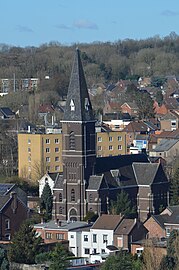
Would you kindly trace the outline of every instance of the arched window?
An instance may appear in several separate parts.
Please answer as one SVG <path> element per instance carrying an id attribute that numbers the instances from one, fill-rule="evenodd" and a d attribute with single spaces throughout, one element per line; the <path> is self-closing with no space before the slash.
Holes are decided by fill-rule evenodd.
<path id="1" fill-rule="evenodd" d="M 75 200 L 75 190 L 73 188 L 71 191 L 71 201 L 74 202 Z"/>
<path id="2" fill-rule="evenodd" d="M 69 211 L 69 220 L 72 221 L 77 221 L 77 210 L 73 208 Z"/>
<path id="3" fill-rule="evenodd" d="M 62 202 L 62 193 L 60 193 L 59 196 L 59 202 Z"/>
<path id="4" fill-rule="evenodd" d="M 75 150 L 75 135 L 73 131 L 71 133 L 70 131 L 69 138 L 69 146 L 70 150 Z"/>

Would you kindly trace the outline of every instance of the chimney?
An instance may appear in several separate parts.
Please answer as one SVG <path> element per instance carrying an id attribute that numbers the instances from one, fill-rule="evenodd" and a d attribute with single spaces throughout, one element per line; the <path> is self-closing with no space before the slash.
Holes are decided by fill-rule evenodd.
<path id="1" fill-rule="evenodd" d="M 58 227 L 61 227 L 62 226 L 62 222 L 60 221 L 58 221 Z"/>
<path id="2" fill-rule="evenodd" d="M 10 194 L 10 198 L 12 198 L 11 208 L 12 208 L 13 213 L 15 213 L 17 208 L 17 193 L 15 192 L 11 192 Z"/>

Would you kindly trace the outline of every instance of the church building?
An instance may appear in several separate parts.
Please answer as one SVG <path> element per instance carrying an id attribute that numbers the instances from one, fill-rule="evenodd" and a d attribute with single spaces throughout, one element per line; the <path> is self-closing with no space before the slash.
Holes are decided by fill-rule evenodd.
<path id="1" fill-rule="evenodd" d="M 96 157 L 96 143 L 95 120 L 89 95 L 82 64 L 79 49 L 76 49 L 66 101 L 66 107 L 62 124 L 62 138 L 63 143 L 62 148 L 63 174 L 59 175 L 55 182 L 53 193 L 53 219 L 60 220 L 70 220 L 72 221 L 83 220 L 89 211 L 91 211 L 99 215 L 102 213 L 108 213 L 110 200 L 115 199 L 117 194 L 123 189 L 128 193 L 131 200 L 139 211 L 138 213 L 143 213 L 146 220 L 148 213 L 157 213 L 162 198 L 162 202 L 166 207 L 167 203 L 168 181 L 163 173 L 162 178 L 153 180 L 151 176 L 146 190 L 141 193 L 140 183 L 145 182 L 132 179 L 136 177 L 134 171 L 136 168 L 141 172 L 143 164 L 150 170 L 150 164 L 146 154 L 131 155 L 108 157 Z M 131 176 L 123 177 L 126 173 L 125 168 L 132 168 L 127 172 L 131 172 Z M 157 197 L 151 193 L 157 190 Z M 153 169 L 154 177 L 158 168 Z M 158 189 L 162 195 L 160 199 L 158 195 Z M 137 161 L 135 168 L 131 166 Z M 140 200 L 139 196 L 147 197 Z M 157 184 L 157 189 L 151 187 Z M 159 203 L 154 202 L 155 197 Z M 146 182 L 143 186 L 145 188 Z M 141 205 L 138 205 L 139 201 Z"/>

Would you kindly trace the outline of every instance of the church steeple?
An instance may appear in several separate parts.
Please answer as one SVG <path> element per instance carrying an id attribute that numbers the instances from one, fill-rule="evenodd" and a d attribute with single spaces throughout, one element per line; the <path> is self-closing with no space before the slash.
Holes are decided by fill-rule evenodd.
<path id="1" fill-rule="evenodd" d="M 73 64 L 70 81 L 68 91 L 66 103 L 66 108 L 64 113 L 64 117 L 63 121 L 94 121 L 93 110 L 92 112 L 92 107 L 89 96 L 87 86 L 83 69 L 80 57 L 80 52 L 78 48 L 77 47 L 76 51 Z"/>

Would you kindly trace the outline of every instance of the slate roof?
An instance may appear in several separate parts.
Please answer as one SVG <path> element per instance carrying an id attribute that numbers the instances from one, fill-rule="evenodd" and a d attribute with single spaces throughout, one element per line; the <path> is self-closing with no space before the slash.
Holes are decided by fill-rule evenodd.
<path id="1" fill-rule="evenodd" d="M 100 186 L 102 182 L 104 175 L 96 176 L 98 175 L 94 175 L 90 176 L 89 180 L 89 184 L 87 190 L 99 190 L 100 188 Z"/>
<path id="2" fill-rule="evenodd" d="M 116 156 L 104 157 L 97 157 L 96 159 L 95 170 L 95 174 L 100 174 L 111 170 L 115 170 L 125 166 L 131 165 L 134 162 L 141 162 L 141 163 L 145 162 L 145 163 L 149 162 L 149 161 L 146 155 L 142 153 L 143 154 L 132 154 Z"/>
<path id="3" fill-rule="evenodd" d="M 152 149 L 151 152 L 161 152 L 170 150 L 178 141 L 179 143 L 179 139 L 163 139 L 156 147 L 153 151 Z"/>
<path id="4" fill-rule="evenodd" d="M 111 230 L 115 230 L 122 218 L 120 215 L 110 215 L 104 214 L 100 216 L 93 225 L 92 228 L 93 229 L 98 229 Z"/>
<path id="5" fill-rule="evenodd" d="M 0 212 L 2 210 L 5 205 L 10 199 L 10 195 L 3 195 L 5 196 L 0 196 Z"/>
<path id="6" fill-rule="evenodd" d="M 76 49 L 71 75 L 68 91 L 66 103 L 66 106 L 64 114 L 64 121 L 94 121 L 94 119 L 91 102 L 89 96 L 84 73 L 80 57 L 80 53 L 79 49 Z M 72 106 L 74 106 L 74 110 L 71 110 Z"/>
<path id="7" fill-rule="evenodd" d="M 155 163 L 142 164 L 140 163 L 133 163 L 133 168 L 136 179 L 137 184 L 140 185 L 151 185 L 153 182 L 156 175 L 157 171 L 159 167 L 159 164 Z"/>
<path id="8" fill-rule="evenodd" d="M 0 111 L 4 116 L 8 118 L 8 117 L 15 116 L 15 113 L 13 112 L 12 111 L 10 108 L 6 107 L 2 107 L 1 106 Z"/>
<path id="9" fill-rule="evenodd" d="M 49 177 L 54 181 L 55 181 L 59 174 L 60 173 L 48 173 Z"/>
<path id="10" fill-rule="evenodd" d="M 54 188 L 52 189 L 63 189 L 63 174 L 58 174 L 58 176 L 57 176 L 54 184 Z"/>
<path id="11" fill-rule="evenodd" d="M 5 195 L 11 191 L 9 190 L 12 190 L 15 185 L 16 184 L 9 184 L 11 183 L 3 184 L 4 183 L 0 184 L 0 196 Z"/>
<path id="12" fill-rule="evenodd" d="M 162 168 L 161 164 L 157 163 L 142 163 L 134 162 L 133 164 L 119 169 L 120 175 L 120 186 L 124 186 L 141 185 L 150 185 L 161 182 L 166 183 L 168 183 L 168 180 Z"/>

